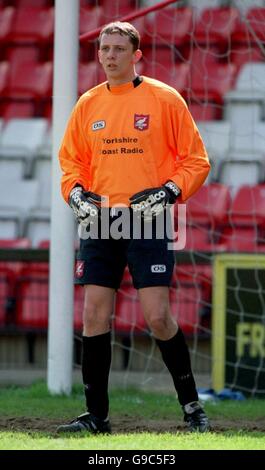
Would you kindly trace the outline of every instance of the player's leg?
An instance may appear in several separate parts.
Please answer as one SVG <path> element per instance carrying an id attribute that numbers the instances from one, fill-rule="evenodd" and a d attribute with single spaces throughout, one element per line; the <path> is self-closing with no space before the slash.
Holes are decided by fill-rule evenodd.
<path id="1" fill-rule="evenodd" d="M 163 359 L 172 377 L 178 395 L 179 401 L 183 408 L 185 421 L 188 423 L 190 430 L 198 430 L 202 432 L 208 430 L 209 426 L 208 420 L 202 408 L 198 402 L 198 396 L 192 371 L 189 351 L 183 334 L 171 314 L 169 300 L 169 287 L 173 271 L 174 263 L 174 256 L 172 252 L 168 250 L 166 240 L 141 240 L 133 244 L 133 248 L 128 255 L 130 269 L 132 274 L 135 287 L 139 290 L 139 297 L 145 318 L 155 338 Z"/>
<path id="2" fill-rule="evenodd" d="M 83 316 L 84 320 L 82 361 L 82 372 L 85 394 L 87 411 L 104 422 L 108 417 L 109 408 L 108 387 L 109 374 L 111 363 L 111 317 L 113 310 L 115 291 L 114 289 L 93 285 L 87 285 L 85 288 L 85 296 Z"/>
<path id="3" fill-rule="evenodd" d="M 83 321 L 84 325 L 83 334 L 82 371 L 87 411 L 68 424 L 59 427 L 57 432 L 76 432 L 84 430 L 95 433 L 111 432 L 108 417 L 109 406 L 108 391 L 108 381 L 111 362 L 111 343 L 110 324 L 114 301 L 115 291 L 119 286 L 125 265 L 124 257 L 119 247 L 110 240 L 91 240 L 86 246 L 86 251 L 82 253 L 83 260 L 79 259 L 77 281 L 85 286 L 85 296 L 83 314 Z"/>
<path id="4" fill-rule="evenodd" d="M 60 426 L 57 430 L 59 432 L 78 432 L 84 430 L 95 433 L 105 433 L 111 431 L 108 415 L 109 409 L 108 386 L 109 374 L 111 362 L 111 340 L 110 325 L 113 308 L 115 290 L 110 288 L 94 285 L 85 285 L 85 296 L 83 314 L 83 321 L 84 325 L 83 334 L 82 363 L 82 373 L 87 411 L 68 424 Z"/>
<path id="5" fill-rule="evenodd" d="M 167 340 L 174 336 L 177 332 L 178 328 L 177 324 L 170 312 L 168 288 L 167 286 L 154 286 L 152 287 L 139 288 L 138 292 L 141 305 L 147 323 L 155 338 L 162 340 Z"/>
<path id="6" fill-rule="evenodd" d="M 156 286 L 139 289 L 139 296 L 142 308 L 147 322 L 155 338 L 163 359 L 168 369 L 172 376 L 178 396 L 180 404 L 184 406 L 188 403 L 198 401 L 198 395 L 196 390 L 194 378 L 192 372 L 189 351 L 183 334 L 180 328 L 178 328 L 176 321 L 172 318 L 170 310 L 168 287 L 164 286 Z"/>
<path id="7" fill-rule="evenodd" d="M 163 360 L 171 375 L 177 392 L 179 401 L 182 406 L 184 413 L 184 419 L 188 424 L 190 430 L 204 432 L 209 429 L 209 425 L 207 417 L 199 402 L 194 377 L 192 371 L 189 351 L 183 334 L 181 330 L 177 325 L 170 312 L 168 297 L 168 288 L 164 286 L 162 287 L 154 287 L 139 289 L 139 296 L 142 308 L 147 322 L 155 338 L 162 355 Z"/>

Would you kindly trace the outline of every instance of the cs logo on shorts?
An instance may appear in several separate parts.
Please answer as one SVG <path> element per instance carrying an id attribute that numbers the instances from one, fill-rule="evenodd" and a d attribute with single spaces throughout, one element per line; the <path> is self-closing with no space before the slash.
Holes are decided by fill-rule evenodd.
<path id="1" fill-rule="evenodd" d="M 84 268 L 85 262 L 83 261 L 77 261 L 76 264 L 75 274 L 76 278 L 80 279 L 80 277 L 81 279 L 84 273 Z"/>
<path id="2" fill-rule="evenodd" d="M 149 127 L 149 115 L 141 115 L 135 114 L 134 117 L 134 128 L 141 131 L 147 130 Z"/>
<path id="3" fill-rule="evenodd" d="M 162 273 L 166 272 L 166 265 L 162 264 L 163 265 L 158 264 L 156 265 L 151 265 L 151 272 L 154 273 Z"/>

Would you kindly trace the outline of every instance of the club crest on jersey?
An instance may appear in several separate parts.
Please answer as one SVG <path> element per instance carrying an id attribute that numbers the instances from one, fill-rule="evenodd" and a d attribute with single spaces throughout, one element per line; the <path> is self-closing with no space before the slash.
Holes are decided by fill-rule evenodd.
<path id="1" fill-rule="evenodd" d="M 75 275 L 77 279 L 78 277 L 78 279 L 82 277 L 84 273 L 84 268 L 85 262 L 83 261 L 77 261 L 76 264 Z"/>
<path id="2" fill-rule="evenodd" d="M 149 115 L 143 115 L 135 114 L 134 117 L 134 128 L 141 131 L 147 130 L 149 127 Z"/>

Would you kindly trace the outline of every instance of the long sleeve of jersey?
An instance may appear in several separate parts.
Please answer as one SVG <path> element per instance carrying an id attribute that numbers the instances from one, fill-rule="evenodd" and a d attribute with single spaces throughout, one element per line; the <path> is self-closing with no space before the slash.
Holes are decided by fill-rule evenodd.
<path id="1" fill-rule="evenodd" d="M 181 187 L 182 200 L 185 201 L 196 192 L 205 180 L 210 170 L 210 166 L 205 147 L 196 125 L 194 122 L 185 102 L 183 101 L 181 106 L 179 106 L 177 112 L 173 108 L 171 118 L 175 131 L 177 151 L 177 171 L 172 174 L 169 179 L 175 182 L 180 189 Z"/>
<path id="2" fill-rule="evenodd" d="M 68 203 L 70 191 L 76 184 L 80 184 L 84 189 L 88 190 L 90 186 L 90 166 L 91 154 L 88 143 L 83 134 L 81 114 L 82 116 L 81 101 L 78 102 L 73 111 L 68 122 L 64 137 L 59 152 L 59 158 L 62 171 L 62 175 L 61 184 L 63 196 Z"/>

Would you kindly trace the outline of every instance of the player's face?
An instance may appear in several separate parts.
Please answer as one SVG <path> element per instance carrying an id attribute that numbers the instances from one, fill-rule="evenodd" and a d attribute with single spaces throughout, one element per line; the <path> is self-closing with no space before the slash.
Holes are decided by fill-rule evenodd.
<path id="1" fill-rule="evenodd" d="M 108 82 L 112 85 L 117 85 L 131 81 L 135 78 L 135 65 L 141 57 L 141 50 L 133 51 L 133 46 L 128 36 L 123 36 L 117 33 L 112 34 L 103 34 L 101 39 L 99 53 L 98 51 L 99 60 L 106 74 Z"/>

